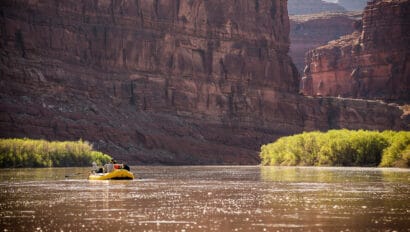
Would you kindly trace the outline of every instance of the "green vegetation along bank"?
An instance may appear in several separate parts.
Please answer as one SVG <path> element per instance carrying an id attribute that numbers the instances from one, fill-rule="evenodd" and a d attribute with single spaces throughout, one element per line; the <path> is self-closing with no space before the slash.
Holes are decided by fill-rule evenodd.
<path id="1" fill-rule="evenodd" d="M 280 138 L 276 142 L 264 145 L 261 148 L 260 156 L 262 160 L 262 165 L 305 166 L 369 166 L 392 167 L 404 167 L 408 168 L 410 165 L 410 132 L 406 131 L 394 132 L 396 131 L 382 131 L 384 132 L 360 130 L 356 131 L 342 129 L 344 130 L 331 130 L 327 132 L 305 132 L 301 134 Z"/>
<path id="2" fill-rule="evenodd" d="M 100 165 L 108 162 L 111 158 L 109 155 L 93 150 L 92 145 L 86 141 L 78 140 L 80 141 L 70 141 L 60 142 L 54 141 L 50 142 L 45 140 L 19 139 L 0 139 L 0 168 L 27 167 L 58 167 L 81 166 L 89 166 L 94 161 Z"/>

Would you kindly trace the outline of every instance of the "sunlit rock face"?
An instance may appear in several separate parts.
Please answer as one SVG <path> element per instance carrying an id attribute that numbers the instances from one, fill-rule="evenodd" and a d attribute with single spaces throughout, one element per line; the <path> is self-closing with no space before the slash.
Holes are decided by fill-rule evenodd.
<path id="1" fill-rule="evenodd" d="M 305 15 L 298 15 L 290 16 L 290 35 L 291 45 L 289 54 L 301 74 L 303 72 L 305 65 L 305 54 L 310 50 L 326 44 L 330 41 L 338 38 L 344 35 L 351 34 L 354 30 L 354 25 L 357 20 L 361 20 L 361 12 L 349 12 L 347 13 L 325 13 Z"/>
<path id="2" fill-rule="evenodd" d="M 346 100 L 306 98 L 298 94 L 299 85 L 297 72 L 288 55 L 289 45 L 289 21 L 287 11 L 287 1 L 210 0 L 150 1 L 141 0 L 105 1 L 60 1 L 0 0 L 0 71 L 0 125 L 1 137 L 25 137 L 55 140 L 76 140 L 81 138 L 94 143 L 94 148 L 109 153 L 117 159 L 123 159 L 132 164 L 149 163 L 184 164 L 257 164 L 260 145 L 272 141 L 278 137 L 308 130 L 344 127 L 353 128 L 403 128 L 406 124 L 399 118 L 402 113 L 397 107 L 379 103 L 351 102 Z"/>
<path id="3" fill-rule="evenodd" d="M 410 0 L 394 0 L 392 1 L 374 1 L 368 4 L 364 12 L 362 24 L 357 25 L 357 31 L 352 34 L 331 42 L 308 53 L 306 58 L 307 64 L 302 92 L 307 95 L 336 96 L 371 99 L 396 100 L 410 101 L 410 61 L 408 57 L 410 50 L 410 42 L 408 34 L 410 30 L 409 24 L 410 18 Z"/>
<path id="4" fill-rule="evenodd" d="M 320 0 L 288 0 L 288 7 L 289 15 L 297 15 L 310 14 L 314 14 L 326 12 L 333 12 L 333 13 L 337 12 L 341 13 L 342 12 L 346 12 L 346 9 L 340 5 L 333 3 Z"/>

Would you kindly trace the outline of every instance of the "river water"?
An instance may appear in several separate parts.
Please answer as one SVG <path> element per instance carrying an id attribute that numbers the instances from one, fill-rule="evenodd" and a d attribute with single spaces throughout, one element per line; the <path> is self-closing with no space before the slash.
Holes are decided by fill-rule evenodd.
<path id="1" fill-rule="evenodd" d="M 410 169 L 341 168 L 283 167 L 235 166 L 179 166 L 173 167 L 151 166 L 149 167 L 132 167 L 131 171 L 138 177 L 132 181 L 87 181 L 88 168 L 13 169 L 0 169 L 0 229 L 4 231 L 187 231 L 410 231 Z"/>

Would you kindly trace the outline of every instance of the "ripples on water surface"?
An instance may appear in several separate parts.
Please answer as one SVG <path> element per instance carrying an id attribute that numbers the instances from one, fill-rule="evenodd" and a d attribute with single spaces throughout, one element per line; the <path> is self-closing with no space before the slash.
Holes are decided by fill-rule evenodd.
<path id="1" fill-rule="evenodd" d="M 87 181 L 87 168 L 67 168 L 0 170 L 0 227 L 4 231 L 245 231 L 410 231 L 410 170 L 397 169 L 347 168 L 316 168 L 237 166 L 192 166 L 190 167 L 131 167 L 138 179 L 130 181 Z"/>

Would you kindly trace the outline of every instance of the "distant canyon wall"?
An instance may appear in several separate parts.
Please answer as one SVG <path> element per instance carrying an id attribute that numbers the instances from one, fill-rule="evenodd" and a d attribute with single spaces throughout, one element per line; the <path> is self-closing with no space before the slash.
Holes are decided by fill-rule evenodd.
<path id="1" fill-rule="evenodd" d="M 326 12 L 330 13 L 331 12 L 335 13 L 336 12 L 340 13 L 342 12 L 346 12 L 346 9 L 340 5 L 335 3 L 328 2 L 321 0 L 288 0 L 288 7 L 289 15 L 295 15 L 314 14 Z"/>
<path id="2" fill-rule="evenodd" d="M 336 3 L 340 5 L 346 9 L 346 10 L 351 11 L 363 11 L 367 4 L 370 0 L 337 0 L 337 2 Z"/>
<path id="3" fill-rule="evenodd" d="M 259 164 L 258 152 L 260 145 L 274 140 L 281 136 L 309 130 L 326 130 L 332 128 L 401 129 L 407 127 L 407 122 L 400 117 L 403 112 L 396 106 L 383 103 L 342 99 L 302 97 L 298 94 L 299 86 L 298 73 L 288 54 L 290 42 L 287 1 L 247 0 L 145 1 L 141 0 L 103 1 L 57 1 L 5 0 L 0 2 L 0 125 L 1 137 L 25 137 L 55 140 L 76 140 L 81 138 L 94 143 L 94 148 L 135 164 Z"/>
<path id="4" fill-rule="evenodd" d="M 303 73 L 305 66 L 305 54 L 310 50 L 326 44 L 330 41 L 337 39 L 344 35 L 350 34 L 355 30 L 355 26 L 360 19 L 361 21 L 361 12 L 348 12 L 346 13 L 326 13 L 303 15 L 298 15 L 290 16 L 290 38 L 291 42 L 289 55 L 293 58 L 292 59 L 300 73 Z"/>
<path id="5" fill-rule="evenodd" d="M 410 102 L 410 39 L 409 34 L 410 28 L 409 24 L 410 18 L 410 0 L 394 0 L 392 1 L 376 1 L 370 2 L 364 11 L 362 25 L 357 31 L 338 40 L 332 41 L 326 45 L 310 51 L 307 55 L 307 67 L 302 83 L 302 92 L 307 95 L 333 96 L 400 101 Z"/>

